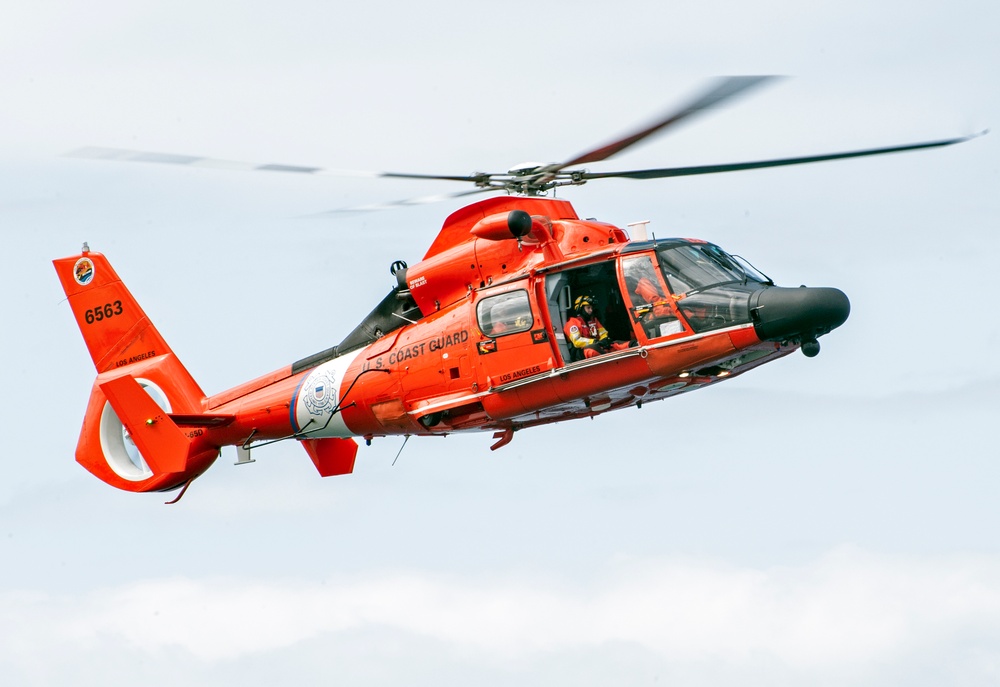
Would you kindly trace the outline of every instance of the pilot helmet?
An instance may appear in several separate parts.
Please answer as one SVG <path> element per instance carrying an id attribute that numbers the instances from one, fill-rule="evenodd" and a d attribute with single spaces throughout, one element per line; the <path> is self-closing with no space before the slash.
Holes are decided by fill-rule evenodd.
<path id="1" fill-rule="evenodd" d="M 596 299 L 588 295 L 582 295 L 577 297 L 574 303 L 574 311 L 577 316 L 583 316 L 583 308 L 585 305 L 589 305 L 596 310 Z"/>

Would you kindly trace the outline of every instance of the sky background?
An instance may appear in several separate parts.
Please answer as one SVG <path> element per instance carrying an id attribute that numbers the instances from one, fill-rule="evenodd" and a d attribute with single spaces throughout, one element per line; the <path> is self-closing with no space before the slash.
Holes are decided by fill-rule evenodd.
<path id="1" fill-rule="evenodd" d="M 354 684 L 988 685 L 1000 681 L 1000 463 L 996 440 L 1000 392 L 1000 317 L 994 296 L 1000 244 L 1000 133 L 941 150 L 801 167 L 658 181 L 610 180 L 562 192 L 581 214 L 620 225 L 647 218 L 656 236 L 699 236 L 747 258 L 782 285 L 837 286 L 852 298 L 852 315 L 812 360 L 797 354 L 707 390 L 589 420 L 525 431 L 496 453 L 488 433 L 410 441 L 393 467 L 401 438 L 361 446 L 354 475 L 321 480 L 302 448 L 291 442 L 257 450 L 252 466 L 234 467 L 230 448 L 177 505 L 107 487 L 73 462 L 94 371 L 50 263 L 89 245 L 105 254 L 206 393 L 218 392 L 339 342 L 392 286 L 391 261 L 417 262 L 460 201 L 340 218 L 302 218 L 330 209 L 462 189 L 449 184 L 235 172 L 71 159 L 64 154 L 81 146 L 109 146 L 260 162 L 445 174 L 504 170 L 524 160 L 564 160 L 683 102 L 718 74 L 778 74 L 790 76 L 590 170 L 724 163 L 965 136 L 1000 123 L 1000 4 L 980 1 L 692 2 L 400 2 L 12 2 L 0 24 L 0 224 L 9 286 L 0 332 L 4 480 L 0 480 L 0 670 L 5 685 Z"/>

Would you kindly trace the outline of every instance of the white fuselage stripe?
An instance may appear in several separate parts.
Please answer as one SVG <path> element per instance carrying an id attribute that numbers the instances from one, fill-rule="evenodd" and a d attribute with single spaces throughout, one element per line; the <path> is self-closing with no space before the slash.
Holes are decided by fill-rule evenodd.
<path id="1" fill-rule="evenodd" d="M 339 407 L 343 394 L 354 380 L 346 380 L 347 370 L 363 349 L 341 356 L 318 366 L 306 374 L 292 400 L 295 421 L 293 429 L 298 433 L 317 438 L 337 437 L 342 438 L 354 436 L 344 421 Z"/>

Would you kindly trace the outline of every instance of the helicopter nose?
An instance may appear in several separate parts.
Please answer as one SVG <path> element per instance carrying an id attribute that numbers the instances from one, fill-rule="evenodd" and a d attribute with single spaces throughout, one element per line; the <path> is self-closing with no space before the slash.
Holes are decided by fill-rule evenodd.
<path id="1" fill-rule="evenodd" d="M 846 294 L 835 288 L 803 287 L 796 288 L 776 287 L 765 288 L 751 295 L 750 305 L 756 333 L 760 340 L 814 342 L 817 337 L 827 333 L 845 322 L 850 312 L 850 303 Z"/>

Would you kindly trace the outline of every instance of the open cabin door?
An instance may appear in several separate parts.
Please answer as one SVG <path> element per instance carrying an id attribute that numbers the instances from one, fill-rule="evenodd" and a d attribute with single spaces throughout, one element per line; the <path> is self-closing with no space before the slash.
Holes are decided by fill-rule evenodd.
<path id="1" fill-rule="evenodd" d="M 574 315 L 574 303 L 580 296 L 589 296 L 596 301 L 595 314 L 612 341 L 629 342 L 635 338 L 627 304 L 623 298 L 615 259 L 610 259 L 579 267 L 573 267 L 547 274 L 544 281 L 545 302 L 552 325 L 554 346 L 564 366 L 583 359 L 583 354 L 572 346 L 567 334 L 567 323 Z"/>

